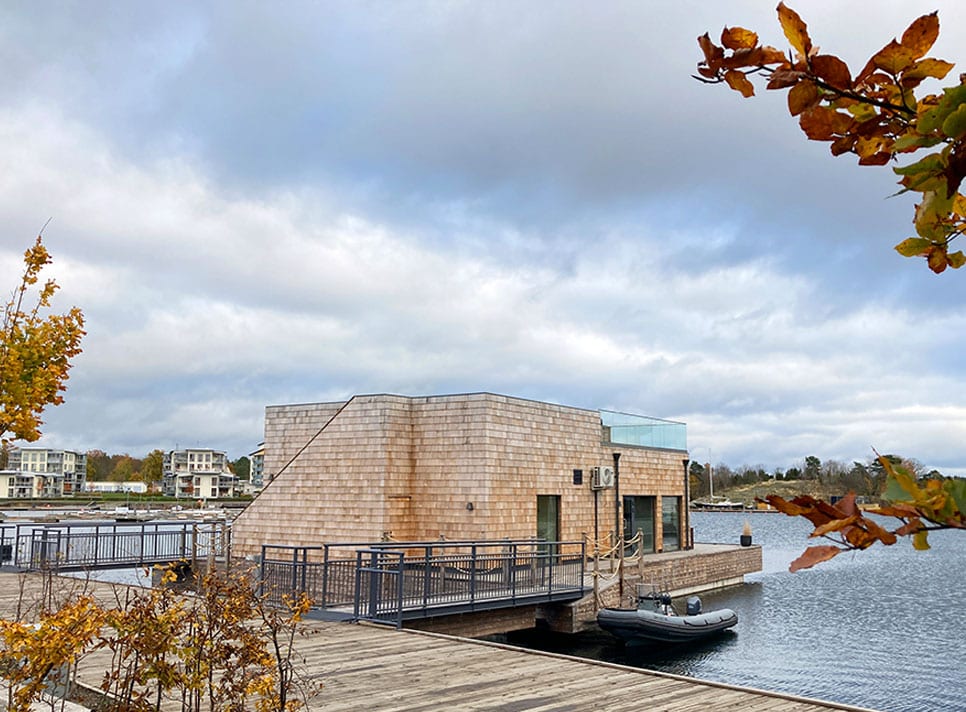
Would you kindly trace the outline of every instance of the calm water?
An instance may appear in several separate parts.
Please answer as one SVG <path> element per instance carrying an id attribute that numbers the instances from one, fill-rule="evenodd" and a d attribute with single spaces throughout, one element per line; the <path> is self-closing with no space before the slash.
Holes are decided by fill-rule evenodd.
<path id="1" fill-rule="evenodd" d="M 705 610 L 727 606 L 738 613 L 739 623 L 732 631 L 698 646 L 625 647 L 605 633 L 574 637 L 527 636 L 510 642 L 705 679 L 847 703 L 889 712 L 966 712 L 966 532 L 935 532 L 930 535 L 931 551 L 915 552 L 908 541 L 855 554 L 843 554 L 816 569 L 790 574 L 786 567 L 807 545 L 808 522 L 778 514 L 697 513 L 692 517 L 697 541 L 705 542 L 737 542 L 744 520 L 752 522 L 754 541 L 763 546 L 763 572 L 747 576 L 745 585 L 701 595 Z"/>

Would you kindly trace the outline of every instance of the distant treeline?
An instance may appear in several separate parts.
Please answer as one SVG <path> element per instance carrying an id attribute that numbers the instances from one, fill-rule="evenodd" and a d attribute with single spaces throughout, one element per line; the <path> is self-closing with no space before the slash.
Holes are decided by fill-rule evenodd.
<path id="1" fill-rule="evenodd" d="M 762 467 L 744 465 L 734 470 L 723 462 L 711 467 L 706 463 L 692 462 L 689 469 L 690 489 L 694 498 L 710 495 L 709 468 L 714 479 L 715 492 L 733 487 L 772 480 L 810 480 L 844 492 L 852 491 L 859 495 L 874 497 L 881 493 L 886 478 L 883 466 L 875 457 L 865 462 L 853 461 L 851 465 L 835 460 L 821 461 L 817 456 L 806 456 L 801 465 L 769 472 Z M 935 470 L 927 471 L 918 461 L 893 455 L 887 455 L 888 460 L 895 464 L 900 464 L 918 477 L 943 478 L 942 474 Z"/>

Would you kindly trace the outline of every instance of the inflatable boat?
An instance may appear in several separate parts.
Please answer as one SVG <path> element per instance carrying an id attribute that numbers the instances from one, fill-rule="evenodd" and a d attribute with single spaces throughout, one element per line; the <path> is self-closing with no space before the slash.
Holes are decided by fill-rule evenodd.
<path id="1" fill-rule="evenodd" d="M 736 613 L 730 609 L 701 612 L 701 600 L 697 596 L 687 599 L 687 615 L 679 616 L 673 611 L 669 594 L 641 596 L 636 609 L 604 608 L 598 612 L 597 620 L 600 627 L 625 641 L 630 643 L 655 641 L 677 643 L 695 640 L 719 633 L 737 624 L 738 620 Z"/>

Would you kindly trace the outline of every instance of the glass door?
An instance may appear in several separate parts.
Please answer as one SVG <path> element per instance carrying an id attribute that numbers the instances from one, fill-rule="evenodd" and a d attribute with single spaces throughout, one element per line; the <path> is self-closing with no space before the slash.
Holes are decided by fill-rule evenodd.
<path id="1" fill-rule="evenodd" d="M 672 496 L 664 496 L 661 503 L 662 515 L 662 548 L 665 551 L 678 550 L 681 548 L 681 541 L 680 532 L 681 528 L 680 513 L 680 498 Z"/>
<path id="2" fill-rule="evenodd" d="M 537 526 L 536 537 L 547 542 L 556 542 L 560 540 L 560 495 L 537 495 Z M 540 549 L 541 553 L 553 553 L 554 548 L 547 545 L 541 545 Z"/>
<path id="3" fill-rule="evenodd" d="M 640 531 L 643 535 L 641 546 L 636 545 L 628 549 L 627 553 L 631 555 L 635 554 L 640 550 L 646 553 L 654 553 L 654 526 L 655 496 L 624 496 L 623 501 L 623 513 L 624 535 L 625 541 L 629 541 Z"/>

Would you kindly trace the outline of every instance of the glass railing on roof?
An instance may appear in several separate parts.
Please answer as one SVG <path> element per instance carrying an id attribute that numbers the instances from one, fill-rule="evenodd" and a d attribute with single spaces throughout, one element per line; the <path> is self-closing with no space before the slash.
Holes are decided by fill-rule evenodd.
<path id="1" fill-rule="evenodd" d="M 619 444 L 681 450 L 687 450 L 686 423 L 612 411 L 600 410 L 601 423 L 605 430 L 604 439 L 612 443 Z"/>

